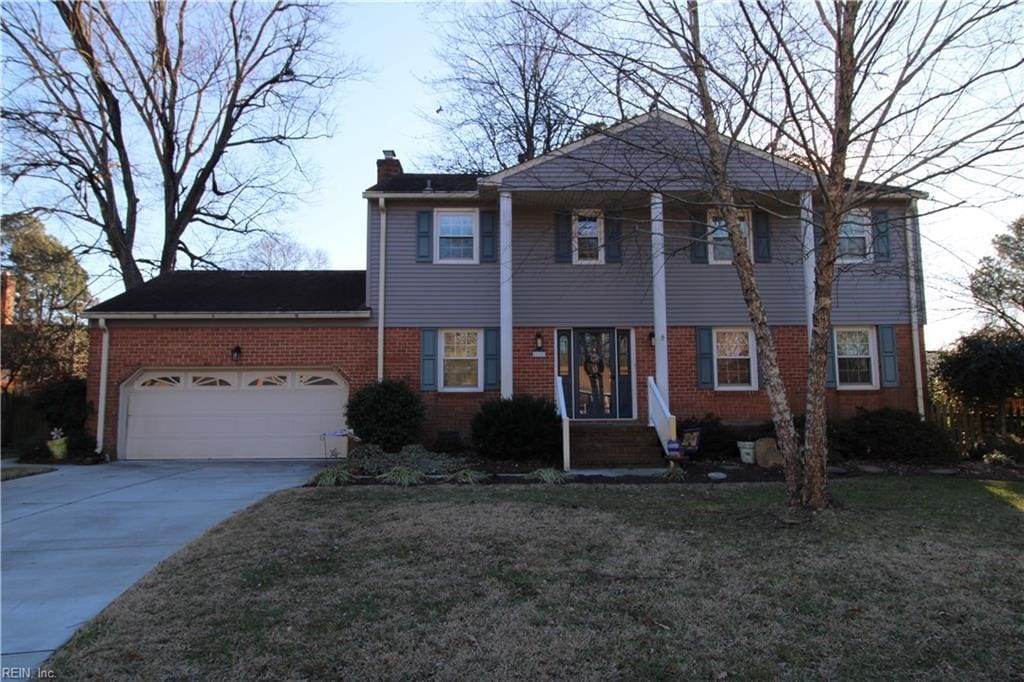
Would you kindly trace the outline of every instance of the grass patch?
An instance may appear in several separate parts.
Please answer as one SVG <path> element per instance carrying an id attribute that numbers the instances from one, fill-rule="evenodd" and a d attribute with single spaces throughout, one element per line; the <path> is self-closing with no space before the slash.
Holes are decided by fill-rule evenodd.
<path id="1" fill-rule="evenodd" d="M 408 445 L 396 453 L 388 453 L 374 445 L 362 445 L 349 452 L 346 465 L 350 471 L 372 476 L 378 476 L 396 467 L 403 467 L 416 470 L 424 475 L 453 473 L 465 467 L 466 461 L 462 458 L 442 453 L 433 452 L 420 445 Z"/>
<path id="2" fill-rule="evenodd" d="M 1015 679 L 1023 676 L 1024 548 L 1024 485 L 928 477 L 874 477 L 834 482 L 832 491 L 843 506 L 788 524 L 781 484 L 666 486 L 464 486 L 303 488 L 279 493 L 233 517 L 167 560 L 79 632 L 48 662 L 58 677 L 174 679 L 235 678 L 387 679 L 606 678 L 957 679 Z"/>
<path id="3" fill-rule="evenodd" d="M 461 469 L 448 478 L 449 482 L 460 484 L 475 485 L 481 483 L 489 477 L 486 473 L 471 469 Z"/>
<path id="4" fill-rule="evenodd" d="M 0 481 L 6 481 L 51 472 L 57 470 L 53 467 L 41 466 L 20 466 L 18 467 L 5 467 L 0 470 Z"/>
<path id="5" fill-rule="evenodd" d="M 331 487 L 348 484 L 356 480 L 355 476 L 351 474 L 343 464 L 335 464 L 324 469 L 318 472 L 310 479 L 309 484 L 314 487 Z"/>
<path id="6" fill-rule="evenodd" d="M 569 477 L 561 471 L 553 468 L 541 468 L 530 473 L 527 478 L 538 481 L 545 484 L 562 484 L 566 482 Z"/>
<path id="7" fill-rule="evenodd" d="M 415 486 L 423 482 L 425 478 L 424 474 L 418 470 L 405 466 L 396 466 L 375 477 L 383 483 L 396 486 L 403 487 Z"/>

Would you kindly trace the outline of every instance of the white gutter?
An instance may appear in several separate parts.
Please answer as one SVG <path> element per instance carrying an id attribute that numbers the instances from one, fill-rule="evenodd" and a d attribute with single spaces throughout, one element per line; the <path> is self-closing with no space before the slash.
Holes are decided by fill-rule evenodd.
<path id="1" fill-rule="evenodd" d="M 914 234 L 915 230 L 919 230 L 918 221 L 917 201 L 913 200 L 910 209 L 911 219 L 904 221 L 905 250 L 907 255 L 908 287 L 911 322 L 912 347 L 917 408 L 920 418 L 925 419 L 925 409 L 924 390 L 922 373 L 921 340 L 920 326 L 918 320 L 918 301 L 916 259 L 919 243 Z"/>
<path id="2" fill-rule="evenodd" d="M 475 199 L 479 198 L 479 191 L 460 191 L 444 192 L 434 191 L 412 192 L 390 192 L 368 191 L 362 194 L 362 197 L 368 199 L 417 199 L 422 200 L 435 198 L 444 200 L 455 199 Z"/>
<path id="3" fill-rule="evenodd" d="M 98 325 L 102 333 L 99 387 L 97 399 L 97 413 L 96 454 L 102 454 L 104 449 L 104 438 L 106 411 L 109 358 L 109 331 L 104 318 L 98 318 Z"/>
<path id="4" fill-rule="evenodd" d="M 385 199 L 382 195 L 378 199 L 379 221 L 379 270 L 377 311 L 378 321 L 377 328 L 378 332 L 377 343 L 377 380 L 381 382 L 384 378 L 384 343 L 385 325 L 384 321 L 385 301 L 386 233 L 387 219 Z"/>
<path id="5" fill-rule="evenodd" d="M 84 319 L 139 320 L 165 320 L 224 319 L 368 319 L 372 313 L 368 310 L 357 311 L 324 311 L 290 312 L 271 311 L 265 312 L 124 312 L 86 312 L 81 315 Z"/>

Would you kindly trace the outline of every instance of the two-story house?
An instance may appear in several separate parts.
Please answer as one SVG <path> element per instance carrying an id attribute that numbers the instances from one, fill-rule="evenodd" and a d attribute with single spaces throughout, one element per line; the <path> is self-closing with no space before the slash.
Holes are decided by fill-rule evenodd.
<path id="1" fill-rule="evenodd" d="M 469 420 L 485 399 L 523 393 L 553 397 L 573 424 L 655 424 L 665 442 L 669 417 L 714 413 L 733 423 L 766 420 L 770 413 L 759 375 L 756 347 L 722 221 L 710 204 L 702 135 L 684 121 L 656 112 L 633 119 L 491 176 L 406 173 L 392 151 L 377 162 L 377 182 L 362 194 L 367 199 L 367 268 L 365 272 L 177 272 L 94 307 L 89 385 L 103 447 L 123 457 L 309 457 L 321 453 L 320 434 L 341 428 L 347 392 L 378 378 L 404 379 L 423 394 L 428 414 L 425 442 L 445 431 L 467 435 Z M 869 206 L 851 213 L 843 226 L 828 375 L 829 413 L 838 416 L 884 406 L 923 411 L 923 297 L 915 193 L 887 187 Z M 815 255 L 815 182 L 805 168 L 749 147 L 734 144 L 729 161 L 792 408 L 803 412 Z"/>

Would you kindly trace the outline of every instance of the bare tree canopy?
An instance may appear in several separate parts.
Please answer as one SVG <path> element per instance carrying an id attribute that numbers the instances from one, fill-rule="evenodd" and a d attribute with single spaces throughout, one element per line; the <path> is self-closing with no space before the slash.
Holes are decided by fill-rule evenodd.
<path id="1" fill-rule="evenodd" d="M 270 234 L 268 233 L 251 243 L 241 255 L 230 260 L 228 264 L 232 269 L 247 270 L 321 270 L 330 268 L 330 260 L 326 251 L 322 249 L 310 249 L 287 235 Z"/>
<path id="2" fill-rule="evenodd" d="M 297 152 L 299 143 L 329 133 L 330 98 L 337 83 L 356 74 L 356 68 L 328 50 L 330 8 L 313 3 L 264 2 L 200 3 L 154 1 L 146 3 L 60 1 L 50 4 L 4 3 L 2 14 L 5 77 L 3 114 L 6 141 L 3 170 L 12 183 L 38 183 L 44 200 L 30 209 L 59 215 L 81 236 L 83 251 L 109 254 L 127 289 L 142 284 L 145 269 L 172 271 L 183 253 L 193 266 L 214 263 L 217 239 L 258 229 L 260 217 L 280 208 L 290 194 L 301 189 L 306 178 Z M 160 226 L 159 234 L 139 238 L 149 223 Z M 143 250 L 147 241 L 159 244 L 157 254 Z"/>
<path id="3" fill-rule="evenodd" d="M 561 37 L 564 33 L 581 31 L 588 15 L 582 6 L 549 3 L 544 6 L 550 27 L 533 19 L 523 8 L 507 3 L 459 5 L 441 29 L 438 57 L 445 67 L 445 73 L 430 81 L 440 94 L 440 105 L 433 117 L 441 131 L 442 149 L 434 163 L 455 172 L 492 172 L 548 152 L 580 136 L 585 128 L 584 120 L 599 92 L 582 63 L 569 54 Z"/>
<path id="4" fill-rule="evenodd" d="M 614 69 L 619 77 L 603 81 L 603 89 L 620 97 L 620 109 L 657 107 L 685 118 L 704 135 L 705 196 L 724 217 L 744 298 L 757 340 L 759 358 L 786 467 L 791 503 L 827 507 L 825 380 L 841 229 L 849 211 L 884 197 L 914 198 L 906 190 L 924 189 L 936 195 L 940 205 L 962 203 L 944 182 L 952 178 L 1011 195 L 1022 188 L 1013 164 L 1024 144 L 1024 42 L 1021 7 L 1015 2 L 992 0 L 952 3 L 867 2 L 795 3 L 758 1 L 738 4 L 710 4 L 706 10 L 693 0 L 684 6 L 663 0 L 635 0 L 601 6 L 602 30 L 580 35 L 559 31 L 564 43 L 596 73 Z M 816 190 L 813 218 L 794 192 L 778 192 L 770 198 L 791 216 L 815 222 L 813 316 L 808 361 L 806 428 L 802 448 L 797 441 L 785 386 L 780 375 L 771 327 L 739 219 L 739 210 L 757 201 L 734 175 L 729 160 L 745 143 L 766 151 L 782 163 L 796 163 L 811 173 Z M 526 2 L 521 5 L 549 30 L 558 30 L 543 7 Z M 907 261 L 903 276 L 917 279 L 920 265 Z M 906 233 L 919 240 L 913 214 Z"/>

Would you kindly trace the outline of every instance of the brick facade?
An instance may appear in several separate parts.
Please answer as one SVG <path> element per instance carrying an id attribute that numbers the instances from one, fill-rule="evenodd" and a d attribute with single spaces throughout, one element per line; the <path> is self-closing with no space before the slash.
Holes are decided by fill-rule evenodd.
<path id="1" fill-rule="evenodd" d="M 243 369 L 248 367 L 281 366 L 330 368 L 343 376 L 353 391 L 376 378 L 376 329 L 351 327 L 268 327 L 264 326 L 182 327 L 130 327 L 109 322 L 110 348 L 104 441 L 105 451 L 116 454 L 121 384 L 142 367 L 226 367 Z M 90 360 L 87 381 L 88 400 L 95 408 L 99 393 L 102 332 L 95 326 L 90 329 Z M 230 360 L 230 351 L 237 346 L 243 349 L 242 359 L 236 363 Z M 95 433 L 97 414 L 93 408 L 91 426 Z"/>
<path id="2" fill-rule="evenodd" d="M 110 324 L 110 358 L 105 437 L 106 450 L 116 451 L 120 385 L 141 367 L 221 367 L 304 366 L 329 367 L 346 378 L 352 391 L 376 378 L 376 329 L 360 327 L 265 327 L 255 326 L 176 327 L 127 327 Z M 717 391 L 697 388 L 696 367 L 696 327 L 671 327 L 669 331 L 670 407 L 679 418 L 714 413 L 729 422 L 767 421 L 770 417 L 765 391 Z M 865 391 L 827 390 L 828 413 L 836 418 L 852 415 L 858 407 L 873 409 L 885 406 L 909 410 L 916 409 L 910 326 L 896 326 L 899 386 Z M 514 329 L 514 391 L 554 398 L 555 331 L 549 327 L 518 327 Z M 428 444 L 442 431 L 456 431 L 468 439 L 470 422 L 481 402 L 498 396 L 497 390 L 478 393 L 449 393 L 435 391 L 422 393 L 428 414 L 423 437 Z M 775 329 L 783 375 L 795 414 L 804 413 L 806 370 L 806 327 L 782 326 Z M 385 373 L 388 378 L 403 380 L 416 389 L 420 386 L 420 328 L 387 328 L 385 336 Z M 636 385 L 639 420 L 647 419 L 646 376 L 654 376 L 654 350 L 649 341 L 651 328 L 638 326 L 635 330 Z M 95 404 L 98 395 L 101 331 L 95 327 L 91 330 L 88 399 Z M 542 334 L 545 357 L 533 357 L 537 332 Z M 237 345 L 244 349 L 241 361 L 232 364 L 229 351 Z"/>

